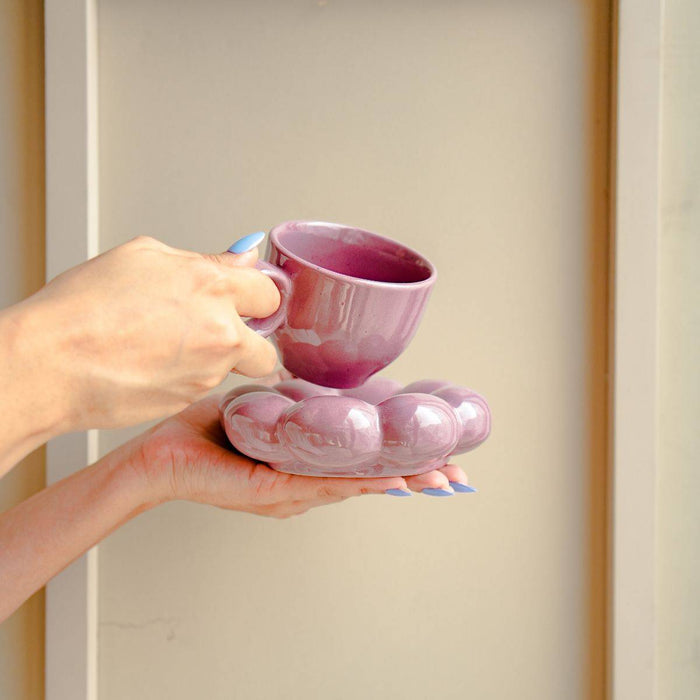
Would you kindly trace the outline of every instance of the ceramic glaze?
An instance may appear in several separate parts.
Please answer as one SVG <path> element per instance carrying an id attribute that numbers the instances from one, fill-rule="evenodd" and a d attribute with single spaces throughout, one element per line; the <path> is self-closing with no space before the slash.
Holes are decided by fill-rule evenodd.
<path id="1" fill-rule="evenodd" d="M 288 222 L 273 229 L 270 234 L 269 263 L 259 263 L 259 268 L 273 279 L 280 288 L 282 303 L 277 313 L 267 319 L 253 321 L 248 324 L 264 336 L 274 334 L 284 367 L 294 375 L 318 385 L 335 388 L 359 387 L 371 376 L 385 367 L 401 354 L 415 334 L 436 278 L 435 269 L 427 259 L 399 243 L 370 232 L 336 224 L 317 222 Z"/>
<path id="2" fill-rule="evenodd" d="M 461 425 L 458 417 L 448 404 L 441 399 L 429 394 L 403 393 L 384 400 L 377 407 L 380 417 L 383 441 L 380 463 L 392 471 L 420 468 L 429 465 L 453 453 L 461 434 Z"/>
<path id="3" fill-rule="evenodd" d="M 419 474 L 445 465 L 450 457 L 475 448 L 488 437 L 490 430 L 490 413 L 485 399 L 474 391 L 444 382 L 426 380 L 406 387 L 386 378 L 373 378 L 359 389 L 339 390 L 316 386 L 301 379 L 286 380 L 273 387 L 250 385 L 236 388 L 222 399 L 220 406 L 221 422 L 232 445 L 242 453 L 256 460 L 265 462 L 278 471 L 316 476 L 363 477 Z M 416 391 L 417 386 L 429 391 Z"/>
<path id="4" fill-rule="evenodd" d="M 248 450 L 255 453 L 256 459 L 271 463 L 282 461 L 288 458 L 286 446 L 282 446 L 277 437 L 277 423 L 280 415 L 287 409 L 295 405 L 291 399 L 275 392 L 256 390 L 238 397 L 231 402 L 228 414 L 230 423 L 227 434 L 233 444 L 246 445 Z"/>
<path id="5" fill-rule="evenodd" d="M 382 432 L 377 411 L 371 404 L 355 399 L 338 396 L 318 396 L 305 399 L 279 414 L 277 432 L 280 443 L 287 447 L 289 454 L 296 460 L 317 469 L 326 469 L 330 464 L 340 470 L 350 469 L 358 472 L 377 464 L 382 448 Z"/>

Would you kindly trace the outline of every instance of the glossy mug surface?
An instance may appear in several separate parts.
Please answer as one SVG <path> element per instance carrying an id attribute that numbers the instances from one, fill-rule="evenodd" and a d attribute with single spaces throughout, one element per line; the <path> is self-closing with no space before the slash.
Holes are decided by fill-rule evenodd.
<path id="1" fill-rule="evenodd" d="M 425 257 L 399 243 L 368 231 L 332 223 L 291 221 L 277 226 L 270 233 L 268 263 L 258 263 L 258 267 L 272 278 L 280 290 L 282 301 L 279 310 L 269 318 L 249 321 L 249 325 L 265 337 L 274 334 L 284 367 L 293 374 L 314 384 L 341 389 L 359 386 L 398 357 L 407 346 L 415 334 L 436 278 L 435 268 Z"/>

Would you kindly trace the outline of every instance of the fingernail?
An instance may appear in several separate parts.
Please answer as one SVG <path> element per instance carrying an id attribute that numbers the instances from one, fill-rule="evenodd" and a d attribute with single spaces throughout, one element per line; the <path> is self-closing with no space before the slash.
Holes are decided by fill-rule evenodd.
<path id="1" fill-rule="evenodd" d="M 386 494 L 391 496 L 404 497 L 412 496 L 411 492 L 406 490 L 395 488 L 385 490 Z"/>
<path id="2" fill-rule="evenodd" d="M 471 493 L 478 492 L 478 490 L 471 486 L 457 482 L 449 481 L 450 485 L 454 490 L 455 492 L 466 493 Z"/>
<path id="3" fill-rule="evenodd" d="M 242 254 L 251 251 L 259 245 L 265 237 L 265 232 L 256 232 L 243 237 L 237 241 L 228 248 L 228 252 L 236 254 Z"/>
<path id="4" fill-rule="evenodd" d="M 430 496 L 443 497 L 452 496 L 453 492 L 445 489 L 437 488 L 426 488 L 422 490 L 422 493 Z"/>

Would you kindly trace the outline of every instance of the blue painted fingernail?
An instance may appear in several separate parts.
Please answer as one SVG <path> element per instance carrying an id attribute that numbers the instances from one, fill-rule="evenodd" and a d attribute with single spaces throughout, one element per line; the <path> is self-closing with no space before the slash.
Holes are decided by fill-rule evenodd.
<path id="1" fill-rule="evenodd" d="M 408 491 L 401 489 L 393 488 L 385 491 L 386 495 L 401 497 L 407 497 L 412 495 L 410 491 Z"/>
<path id="2" fill-rule="evenodd" d="M 426 488 L 422 490 L 422 493 L 430 496 L 443 497 L 452 496 L 453 492 L 445 489 L 435 488 Z"/>
<path id="3" fill-rule="evenodd" d="M 471 493 L 478 492 L 478 490 L 471 486 L 457 482 L 449 481 L 450 485 L 454 490 L 455 492 L 466 493 Z"/>
<path id="4" fill-rule="evenodd" d="M 242 254 L 251 251 L 259 245 L 265 237 L 265 232 L 256 232 L 243 237 L 237 241 L 228 248 L 228 252 L 236 254 Z"/>

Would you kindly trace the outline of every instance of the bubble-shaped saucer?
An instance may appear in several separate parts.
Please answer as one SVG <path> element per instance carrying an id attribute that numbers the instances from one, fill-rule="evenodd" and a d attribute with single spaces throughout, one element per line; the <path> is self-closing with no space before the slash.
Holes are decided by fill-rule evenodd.
<path id="1" fill-rule="evenodd" d="M 338 477 L 375 477 L 416 475 L 444 466 L 451 456 L 469 451 L 482 443 L 489 436 L 491 420 L 489 408 L 484 398 L 473 390 L 436 380 L 422 380 L 405 386 L 388 378 L 377 377 L 354 389 L 340 390 L 318 386 L 300 379 L 288 379 L 271 387 L 253 384 L 235 388 L 224 396 L 220 404 L 221 423 L 232 445 L 240 452 L 281 472 L 304 475 Z"/>

